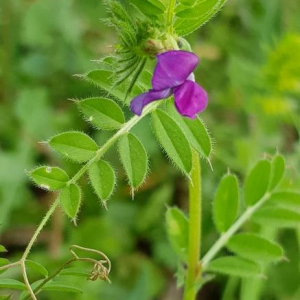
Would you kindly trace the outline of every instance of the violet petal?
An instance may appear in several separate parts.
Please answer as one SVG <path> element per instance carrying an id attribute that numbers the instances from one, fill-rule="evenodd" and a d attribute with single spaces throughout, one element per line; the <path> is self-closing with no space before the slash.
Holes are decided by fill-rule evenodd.
<path id="1" fill-rule="evenodd" d="M 199 61 L 198 57 L 194 53 L 180 50 L 174 50 L 172 51 L 165 52 L 157 56 L 157 64 L 153 75 L 152 82 L 152 86 L 154 90 L 162 90 L 173 87 L 178 86 L 185 82 L 189 76 L 193 71 L 196 67 Z"/>
<path id="2" fill-rule="evenodd" d="M 131 101 L 130 106 L 131 111 L 137 115 L 141 116 L 144 107 L 150 103 L 154 101 L 164 99 L 169 97 L 173 94 L 171 89 L 166 89 L 160 91 L 150 90 L 147 92 L 137 96 Z"/>
<path id="3" fill-rule="evenodd" d="M 194 119 L 198 113 L 202 112 L 206 108 L 208 101 L 208 99 L 206 91 L 196 83 L 190 80 L 187 80 L 180 86 L 173 89 L 174 92 L 175 104 L 177 111 L 183 116 L 190 117 L 188 118 Z"/>

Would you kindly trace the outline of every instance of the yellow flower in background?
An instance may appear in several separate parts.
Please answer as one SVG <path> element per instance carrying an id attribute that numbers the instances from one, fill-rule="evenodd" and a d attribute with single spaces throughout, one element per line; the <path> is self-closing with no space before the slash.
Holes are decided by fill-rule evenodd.
<path id="1" fill-rule="evenodd" d="M 264 72 L 270 84 L 277 90 L 283 92 L 289 92 L 296 93 L 300 92 L 300 35 L 295 33 L 286 35 L 278 45 L 274 51 L 270 53 L 269 58 L 267 64 L 264 69 Z"/>
<path id="2" fill-rule="evenodd" d="M 293 103 L 291 100 L 284 97 L 273 96 L 269 96 L 267 97 L 257 98 L 256 101 L 261 107 L 263 111 L 267 116 L 276 117 L 285 116 L 289 116 L 292 111 L 293 111 L 294 107 Z"/>

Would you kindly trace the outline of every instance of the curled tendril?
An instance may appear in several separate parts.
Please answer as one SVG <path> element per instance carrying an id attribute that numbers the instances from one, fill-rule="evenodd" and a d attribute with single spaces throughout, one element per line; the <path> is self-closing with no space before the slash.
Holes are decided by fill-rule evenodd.
<path id="1" fill-rule="evenodd" d="M 33 291 L 34 294 L 38 294 L 47 283 L 52 280 L 57 276 L 68 266 L 73 263 L 77 261 L 88 262 L 93 264 L 93 268 L 90 274 L 90 276 L 86 279 L 94 281 L 98 279 L 111 283 L 111 282 L 108 276 L 111 270 L 111 263 L 109 259 L 103 252 L 93 249 L 83 247 L 76 245 L 72 245 L 70 248 L 70 252 L 73 257 L 67 261 L 55 272 L 50 276 L 44 279 Z M 76 251 L 77 250 L 83 251 L 89 253 L 95 253 L 99 255 L 102 259 L 98 260 L 88 257 L 82 257 L 77 254 Z M 24 298 L 24 300 L 30 300 L 30 295 Z"/>
<path id="2" fill-rule="evenodd" d="M 111 283 L 111 282 L 108 276 L 111 270 L 111 263 L 109 259 L 103 252 L 93 249 L 83 247 L 75 245 L 74 245 L 70 247 L 70 251 L 71 253 L 77 261 L 83 261 L 90 262 L 94 263 L 93 270 L 92 269 L 90 276 L 87 278 L 90 280 L 95 281 L 98 279 Z M 87 252 L 100 254 L 99 255 L 105 259 L 102 259 L 98 261 L 94 259 L 90 258 L 83 257 L 79 257 L 75 251 L 75 249 Z"/>

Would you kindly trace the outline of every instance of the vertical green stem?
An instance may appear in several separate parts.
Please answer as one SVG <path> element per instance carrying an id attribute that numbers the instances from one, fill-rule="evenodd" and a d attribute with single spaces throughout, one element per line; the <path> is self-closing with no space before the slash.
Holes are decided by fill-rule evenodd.
<path id="1" fill-rule="evenodd" d="M 197 291 L 196 284 L 196 279 L 199 279 L 201 276 L 200 253 L 201 245 L 201 213 L 202 207 L 201 184 L 201 168 L 199 154 L 193 149 L 193 168 L 191 174 L 191 180 L 189 184 L 189 234 L 188 257 L 187 273 L 186 278 L 184 296 L 184 300 L 195 300 Z"/>
<path id="2" fill-rule="evenodd" d="M 169 0 L 168 4 L 168 8 L 166 14 L 166 26 L 169 34 L 172 35 L 173 33 L 173 25 L 174 11 L 176 3 L 176 0 Z"/>

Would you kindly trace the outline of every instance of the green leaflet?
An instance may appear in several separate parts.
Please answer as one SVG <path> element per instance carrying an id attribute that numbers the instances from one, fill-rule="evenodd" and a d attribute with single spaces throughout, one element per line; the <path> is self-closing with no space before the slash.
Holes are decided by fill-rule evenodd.
<path id="1" fill-rule="evenodd" d="M 7 265 L 10 263 L 9 260 L 8 260 L 4 258 L 0 258 L 0 267 Z M 6 268 L 5 270 L 1 270 L 0 273 L 1 274 L 5 272 L 6 271 L 8 270 Z"/>
<path id="2" fill-rule="evenodd" d="M 118 150 L 119 150 L 120 158 L 128 178 L 130 185 L 134 188 L 138 188 L 143 182 L 145 178 L 147 171 L 147 167 L 148 159 L 147 154 L 142 144 L 138 138 L 134 135 L 132 133 L 128 133 L 120 138 Z"/>
<path id="3" fill-rule="evenodd" d="M 25 284 L 19 281 L 12 279 L 0 279 L 0 290 L 1 288 L 5 289 L 22 290 L 26 290 L 26 288 Z"/>
<path id="4" fill-rule="evenodd" d="M 209 263 L 209 264 L 206 270 L 209 271 L 224 274 L 231 276 L 246 277 L 261 277 L 261 267 L 257 264 L 253 262 L 239 257 L 232 256 L 228 256 L 226 257 L 218 258 Z"/>
<path id="5" fill-rule="evenodd" d="M 235 175 L 228 174 L 223 177 L 219 185 L 213 204 L 213 217 L 215 225 L 218 231 L 222 233 L 229 229 L 229 228 L 234 222 L 236 218 L 238 213 L 239 203 L 239 194 L 238 181 Z"/>
<path id="6" fill-rule="evenodd" d="M 175 30 L 179 36 L 183 36 L 187 35 L 191 33 L 204 24 L 216 14 L 222 7 L 225 4 L 226 0 L 204 0 L 192 7 L 191 8 L 183 9 L 177 12 L 176 16 L 178 17 L 175 23 Z"/>
<path id="7" fill-rule="evenodd" d="M 54 281 L 52 280 L 44 285 L 41 290 L 44 291 L 53 291 L 66 292 L 79 294 L 83 293 L 83 291 L 75 286 L 76 285 L 67 282 L 57 281 L 56 280 Z M 43 280 L 38 280 L 32 284 L 32 287 L 33 289 L 37 288 L 42 281 Z M 21 294 L 20 299 L 26 299 L 24 298 L 28 296 L 28 291 L 26 290 Z"/>
<path id="8" fill-rule="evenodd" d="M 174 250 L 182 261 L 186 262 L 187 260 L 188 240 L 189 220 L 180 209 L 175 207 L 171 208 L 168 208 L 166 215 L 166 221 L 168 237 Z"/>
<path id="9" fill-rule="evenodd" d="M 209 134 L 205 125 L 202 120 L 198 117 L 194 120 L 189 119 L 181 116 L 176 110 L 173 101 L 167 101 L 167 110 L 169 114 L 180 126 L 185 135 L 193 148 L 198 152 L 205 158 L 209 159 L 212 151 L 212 142 Z"/>
<path id="10" fill-rule="evenodd" d="M 46 268 L 42 265 L 41 264 L 31 260 L 26 260 L 26 267 L 27 267 L 38 273 L 39 273 L 45 277 L 48 277 L 48 272 Z"/>
<path id="11" fill-rule="evenodd" d="M 164 3 L 162 1 L 158 0 L 148 0 L 148 2 L 152 3 L 154 5 L 158 8 L 163 11 L 165 11 L 166 7 Z"/>
<path id="12" fill-rule="evenodd" d="M 164 6 L 159 4 L 161 3 L 161 2 L 153 0 L 142 0 L 144 1 L 136 0 L 130 0 L 131 3 L 138 8 L 141 12 L 147 16 L 154 16 L 159 15 L 164 13 Z"/>
<path id="13" fill-rule="evenodd" d="M 85 116 L 87 120 L 100 129 L 107 130 L 111 130 L 120 128 L 124 124 L 125 120 L 122 110 L 114 101 L 109 99 L 103 98 L 93 97 L 95 98 L 90 98 L 86 99 L 76 102 L 80 110 Z"/>
<path id="14" fill-rule="evenodd" d="M 80 189 L 78 185 L 72 183 L 68 186 L 65 187 L 61 192 L 59 198 L 60 196 L 60 202 L 62 207 L 64 211 L 71 219 L 75 220 L 79 210 L 81 202 L 81 193 Z"/>
<path id="15" fill-rule="evenodd" d="M 156 111 L 152 113 L 152 124 L 154 132 L 158 140 L 168 155 L 181 170 L 186 174 L 190 173 L 192 166 L 192 159 L 191 148 L 189 143 L 185 135 L 181 129 L 177 124 L 168 114 L 161 110 L 157 109 Z"/>
<path id="16" fill-rule="evenodd" d="M 55 136 L 48 141 L 49 146 L 61 154 L 70 159 L 74 161 L 82 163 L 87 161 L 94 157 L 98 149 L 96 142 L 87 135 L 81 132 L 71 131 L 70 132 L 66 132 Z"/>
<path id="17" fill-rule="evenodd" d="M 114 86 L 114 72 L 107 70 L 100 69 L 96 69 L 82 76 L 85 80 L 94 84 L 101 89 L 107 92 L 107 94 L 116 97 L 116 99 L 122 102 L 125 97 L 127 90 L 127 85 L 124 83 Z M 140 89 L 138 85 L 134 85 L 132 92 L 128 97 L 128 101 L 131 101 L 131 98 L 135 95 L 142 93 L 141 87 Z"/>
<path id="18" fill-rule="evenodd" d="M 75 276 L 88 278 L 91 274 L 92 273 L 84 269 L 72 268 L 68 268 L 63 270 L 62 270 L 59 275 L 62 276 Z"/>
<path id="19" fill-rule="evenodd" d="M 69 180 L 67 173 L 63 170 L 57 167 L 44 166 L 42 167 L 38 167 L 35 169 L 29 172 L 29 175 L 32 180 L 40 187 L 47 190 L 53 191 L 58 190 L 64 187 Z"/>
<path id="20" fill-rule="evenodd" d="M 231 238 L 227 244 L 227 248 L 236 254 L 250 260 L 266 263 L 273 261 L 280 260 L 283 256 L 283 250 L 279 245 L 264 238 L 255 234 L 247 233 L 242 233 L 236 235 Z"/>
<path id="21" fill-rule="evenodd" d="M 292 228 L 300 225 L 300 213 L 286 209 L 274 207 L 266 207 L 264 208 L 263 208 L 258 211 L 253 215 L 252 220 L 265 226 L 272 226 L 276 228 Z"/>
<path id="22" fill-rule="evenodd" d="M 289 191 L 280 191 L 272 194 L 268 203 L 272 205 L 275 204 L 279 206 L 280 207 L 288 209 L 299 212 L 300 214 L 300 194 L 299 192 Z"/>
<path id="23" fill-rule="evenodd" d="M 122 98 L 123 99 L 126 92 L 126 86 L 123 84 L 117 86 L 117 87 L 113 88 L 113 80 L 114 72 L 112 71 L 100 69 L 96 69 L 91 71 L 83 76 L 83 78 L 90 82 L 94 84 L 108 93 L 116 97 L 120 102 Z"/>
<path id="24" fill-rule="evenodd" d="M 271 166 L 270 162 L 266 160 L 261 160 L 256 163 L 256 164 L 252 169 L 248 175 L 246 179 L 244 190 L 245 202 L 247 206 L 251 206 L 257 203 L 264 195 L 267 191 L 269 184 L 270 180 Z"/>
<path id="25" fill-rule="evenodd" d="M 2 245 L 0 245 L 0 253 L 7 252 L 7 249 Z"/>
<path id="26" fill-rule="evenodd" d="M 89 167 L 89 171 L 88 172 L 91 183 L 96 193 L 101 200 L 102 201 L 107 201 L 110 197 L 113 191 L 115 184 L 115 173 L 113 169 L 110 165 L 110 164 L 103 160 L 94 163 Z"/>
<path id="27" fill-rule="evenodd" d="M 277 187 L 277 186 L 280 182 L 284 174 L 285 170 L 285 161 L 283 156 L 278 154 L 272 159 L 271 166 L 271 175 L 270 179 L 269 188 L 268 188 L 270 191 Z"/>
<path id="28" fill-rule="evenodd" d="M 187 6 L 192 6 L 198 1 L 196 0 L 179 0 L 180 3 Z"/>
<path id="29" fill-rule="evenodd" d="M 144 69 L 141 73 L 137 81 L 138 84 L 146 91 L 150 89 L 151 89 L 151 83 L 152 75 L 148 70 Z"/>
<path id="30" fill-rule="evenodd" d="M 42 288 L 42 290 L 47 291 L 57 291 L 74 293 L 79 294 L 83 293 L 83 291 L 72 284 L 68 283 L 69 282 L 52 281 L 48 283 Z"/>

